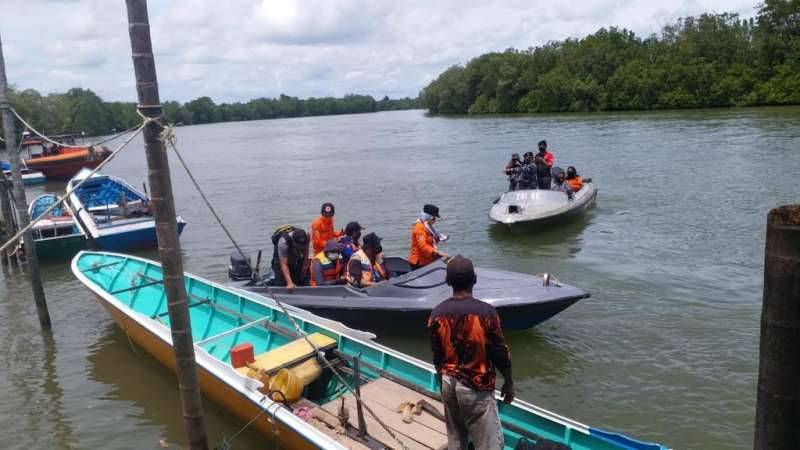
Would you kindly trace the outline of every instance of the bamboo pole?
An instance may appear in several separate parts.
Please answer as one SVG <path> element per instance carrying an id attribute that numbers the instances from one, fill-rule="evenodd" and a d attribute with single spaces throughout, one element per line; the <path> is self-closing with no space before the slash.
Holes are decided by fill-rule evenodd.
<path id="1" fill-rule="evenodd" d="M 758 382 L 754 445 L 754 450 L 795 450 L 800 444 L 800 364 L 800 204 L 772 209 L 768 215 L 765 258 L 763 302 L 761 320 L 759 377 Z"/>
<path id="2" fill-rule="evenodd" d="M 208 444 L 203 415 L 203 408 L 198 383 L 187 298 L 184 281 L 174 202 L 166 147 L 158 135 L 164 129 L 158 122 L 150 122 L 143 131 L 148 169 L 148 176 L 155 219 L 165 289 L 168 301 L 168 310 L 178 383 L 181 398 L 183 419 L 190 449 L 208 450 Z M 133 63 L 134 67 L 139 111 L 147 117 L 157 118 L 162 116 L 155 65 L 150 34 L 147 0 L 126 0 Z"/>
<path id="3" fill-rule="evenodd" d="M 16 138 L 12 113 L 7 109 L 10 105 L 7 96 L 7 81 L 2 46 L 2 41 L 0 37 L 0 107 L 2 107 L 2 120 L 5 136 L 6 147 L 9 152 L 9 158 L 12 169 L 12 179 L 14 199 L 18 224 L 22 229 L 29 224 L 29 218 L 25 193 L 20 167 L 20 149 L 16 144 Z M 31 283 L 38 316 L 40 324 L 43 329 L 51 329 L 51 322 L 44 293 L 32 231 L 28 230 L 22 235 L 25 246 L 27 265 L 27 272 Z"/>

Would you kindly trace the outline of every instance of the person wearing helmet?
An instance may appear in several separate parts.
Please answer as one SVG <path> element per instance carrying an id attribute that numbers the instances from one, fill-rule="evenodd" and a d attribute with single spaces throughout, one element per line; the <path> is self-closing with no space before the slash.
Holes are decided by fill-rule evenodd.
<path id="1" fill-rule="evenodd" d="M 572 190 L 573 192 L 577 192 L 582 188 L 584 183 L 582 177 L 578 175 L 575 166 L 568 166 L 566 173 L 566 182 Z"/>
<path id="2" fill-rule="evenodd" d="M 340 257 L 341 253 L 340 245 L 336 239 L 330 239 L 326 244 L 323 250 L 315 255 L 311 262 L 310 271 L 311 269 L 311 286 L 328 286 L 344 283 L 343 268 Z"/>
<path id="3" fill-rule="evenodd" d="M 518 181 L 519 171 L 523 165 L 518 153 L 513 153 L 511 159 L 504 169 L 503 173 L 508 176 L 509 182 L 509 191 L 515 191 L 518 187 Z"/>
<path id="4" fill-rule="evenodd" d="M 307 265 L 309 240 L 307 233 L 303 230 L 298 228 L 290 227 L 291 228 L 281 232 L 275 241 L 272 263 L 272 268 L 274 276 L 273 285 L 280 287 L 286 287 L 292 289 L 298 286 L 303 286 L 307 285 L 307 276 L 308 272 Z"/>
<path id="5" fill-rule="evenodd" d="M 554 165 L 555 159 L 554 155 L 547 150 L 547 142 L 543 140 L 538 143 L 538 152 L 534 157 L 534 162 L 537 167 L 537 177 L 539 189 L 550 189 L 551 181 L 551 169 Z"/>
<path id="6" fill-rule="evenodd" d="M 313 254 L 315 255 L 322 251 L 326 244 L 331 239 L 338 238 L 345 233 L 335 230 L 334 221 L 335 209 L 333 203 L 327 202 L 321 205 L 320 216 L 313 220 L 311 224 L 311 239 L 313 250 Z"/>
<path id="7" fill-rule="evenodd" d="M 573 200 L 573 191 L 570 186 L 566 181 L 566 176 L 563 170 L 559 167 L 554 167 L 552 171 L 552 175 L 553 177 L 551 190 L 563 192 L 567 194 L 568 200 Z"/>

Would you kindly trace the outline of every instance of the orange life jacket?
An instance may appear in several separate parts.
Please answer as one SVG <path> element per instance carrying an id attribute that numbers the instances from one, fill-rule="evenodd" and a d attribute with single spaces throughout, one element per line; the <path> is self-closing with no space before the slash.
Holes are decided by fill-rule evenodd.
<path id="1" fill-rule="evenodd" d="M 574 192 L 578 192 L 583 186 L 583 184 L 582 177 L 578 176 L 575 176 L 577 177 L 566 179 L 566 181 Z"/>
<path id="2" fill-rule="evenodd" d="M 342 270 L 339 258 L 335 261 L 331 261 L 324 252 L 320 252 L 315 255 L 314 259 L 311 264 L 311 274 L 310 278 L 311 282 L 311 286 L 317 286 L 315 279 L 314 280 L 313 267 L 314 263 L 320 264 L 324 280 L 329 281 L 336 280 L 339 276 Z"/>

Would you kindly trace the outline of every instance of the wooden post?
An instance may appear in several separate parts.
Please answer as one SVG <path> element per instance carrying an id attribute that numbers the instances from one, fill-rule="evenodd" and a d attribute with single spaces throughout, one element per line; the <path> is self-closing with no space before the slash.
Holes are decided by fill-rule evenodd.
<path id="1" fill-rule="evenodd" d="M 173 195 L 166 147 L 159 135 L 163 128 L 159 122 L 150 122 L 143 131 L 148 169 L 148 179 L 150 187 L 165 289 L 168 302 L 168 310 L 184 424 L 190 449 L 209 449 L 204 422 L 202 401 L 199 389 L 186 290 L 184 284 L 183 272 Z M 148 13 L 146 0 L 126 0 L 133 63 L 135 74 L 139 111 L 147 117 L 157 118 L 162 116 L 154 59 L 152 51 Z"/>
<path id="2" fill-rule="evenodd" d="M 9 152 L 12 169 L 12 179 L 18 226 L 24 229 L 29 223 L 29 218 L 23 180 L 20 169 L 20 150 L 16 143 L 16 138 L 12 113 L 7 109 L 10 105 L 7 96 L 7 83 L 2 46 L 2 39 L 0 39 L 0 104 L 6 147 Z M 40 324 L 43 329 L 51 329 L 51 322 L 45 298 L 32 231 L 28 230 L 23 235 L 27 264 L 27 272 L 31 283 L 38 316 Z"/>
<path id="3" fill-rule="evenodd" d="M 768 215 L 766 241 L 763 302 L 760 337 L 760 358 L 754 444 L 754 450 L 795 450 L 800 442 L 800 359 L 800 204 L 772 209 Z"/>
<path id="4" fill-rule="evenodd" d="M 0 173 L 0 214 L 2 214 L 5 235 L 2 236 L 2 240 L 9 238 L 15 234 L 16 230 L 14 226 L 15 222 L 11 208 L 9 184 L 5 174 Z M 8 251 L 0 251 L 0 264 L 6 267 L 9 263 Z"/>

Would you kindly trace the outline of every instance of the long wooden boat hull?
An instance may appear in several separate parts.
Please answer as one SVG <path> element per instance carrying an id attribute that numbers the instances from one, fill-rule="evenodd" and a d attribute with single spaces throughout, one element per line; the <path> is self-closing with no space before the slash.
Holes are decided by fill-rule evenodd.
<path id="1" fill-rule="evenodd" d="M 171 344 L 150 331 L 129 317 L 128 313 L 123 311 L 100 296 L 96 296 L 97 300 L 107 311 L 119 328 L 123 330 L 131 340 L 166 367 L 175 372 L 175 359 Z M 263 407 L 246 397 L 203 367 L 198 365 L 198 379 L 202 393 L 210 399 L 234 414 L 244 422 L 248 422 L 261 412 Z M 287 427 L 281 422 L 273 419 L 267 414 L 263 414 L 251 424 L 259 432 L 284 448 L 302 450 L 319 448 Z"/>
<path id="2" fill-rule="evenodd" d="M 84 167 L 92 169 L 98 166 L 106 157 L 92 157 L 87 150 L 49 157 L 41 157 L 28 159 L 24 161 L 28 168 L 41 172 L 49 179 L 67 181 L 77 173 Z"/>
<path id="3" fill-rule="evenodd" d="M 264 299 L 186 274 L 184 280 L 189 299 L 189 307 L 200 385 L 205 395 L 246 422 L 260 414 L 253 426 L 283 448 L 302 449 L 344 449 L 339 436 L 324 432 L 260 392 L 261 383 L 234 370 L 230 364 L 229 350 L 239 343 L 251 342 L 257 353 L 283 348 L 292 339 L 293 321 L 304 332 L 319 334 L 335 344 L 333 356 L 341 361 L 356 357 L 361 361 L 362 375 L 374 380 L 395 382 L 436 399 L 440 383 L 431 365 L 350 333 L 346 328 L 333 327 L 305 311 L 289 310 L 292 320 L 269 299 Z M 171 370 L 175 368 L 160 266 L 156 263 L 132 256 L 98 252 L 81 252 L 73 259 L 72 269 L 77 278 L 91 290 L 122 330 L 137 344 Z M 516 399 L 511 405 L 499 404 L 506 449 L 513 449 L 524 436 L 566 443 L 572 450 L 664 450 L 660 445 L 641 442 L 622 435 L 597 430 Z M 345 392 L 335 384 L 320 397 L 308 399 L 327 405 L 336 404 Z M 387 418 L 399 422 L 396 413 L 387 410 Z"/>

